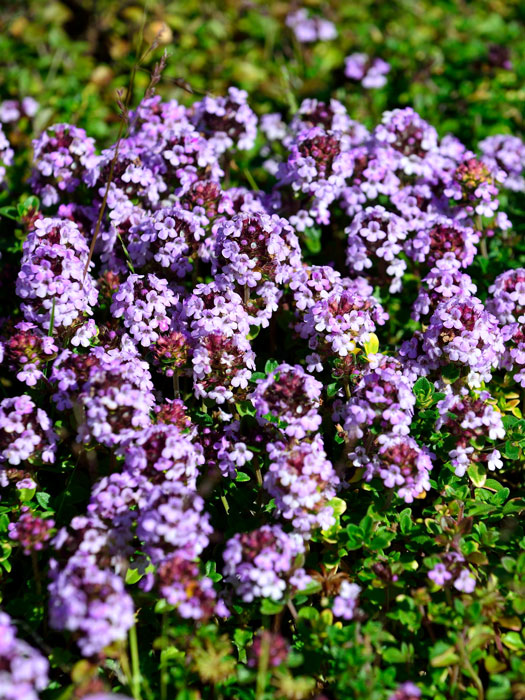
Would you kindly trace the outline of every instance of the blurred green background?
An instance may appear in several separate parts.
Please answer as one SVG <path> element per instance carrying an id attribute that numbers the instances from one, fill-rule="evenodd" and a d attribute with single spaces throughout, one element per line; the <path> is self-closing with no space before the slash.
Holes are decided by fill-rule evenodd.
<path id="1" fill-rule="evenodd" d="M 81 126 L 107 144 L 116 133 L 118 117 L 114 90 L 127 84 L 143 38 L 142 51 L 161 30 L 161 45 L 149 55 L 136 76 L 133 103 L 140 101 L 149 80 L 149 73 L 165 48 L 171 54 L 158 91 L 164 96 L 189 103 L 201 92 L 222 93 L 232 84 L 248 90 L 251 105 L 258 113 L 291 110 L 301 98 L 337 96 L 348 106 L 351 116 L 370 125 L 384 109 L 410 104 L 442 133 L 453 132 L 471 147 L 487 134 L 509 132 L 520 135 L 524 129 L 525 81 L 525 3 L 521 0 L 395 0 L 345 0 L 292 2 L 169 0 L 130 1 L 122 0 L 3 0 L 0 16 L 0 99 L 34 96 L 42 106 L 31 129 L 38 131 L 55 121 L 69 121 Z M 344 57 L 356 50 L 385 59 L 392 67 L 386 88 L 367 91 L 343 77 Z M 301 45 L 285 23 L 286 16 L 300 6 L 335 23 L 338 31 L 337 39 Z M 20 141 L 31 132 L 21 123 L 17 132 Z M 195 93 L 194 97 L 183 87 L 187 84 Z"/>

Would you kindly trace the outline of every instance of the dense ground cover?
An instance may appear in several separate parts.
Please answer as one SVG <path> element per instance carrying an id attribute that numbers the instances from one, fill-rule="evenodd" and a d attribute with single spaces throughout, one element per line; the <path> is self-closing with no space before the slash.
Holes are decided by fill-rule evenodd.
<path id="1" fill-rule="evenodd" d="M 122 695 L 139 699 L 251 698 L 397 700 L 468 698 L 525 699 L 523 456 L 525 445 L 525 258 L 524 231 L 525 145 L 522 139 L 523 30 L 520 3 L 338 3 L 295 5 L 166 3 L 151 7 L 102 2 L 7 4 L 0 41 L 1 278 L 0 451 L 0 698 L 64 700 Z"/>

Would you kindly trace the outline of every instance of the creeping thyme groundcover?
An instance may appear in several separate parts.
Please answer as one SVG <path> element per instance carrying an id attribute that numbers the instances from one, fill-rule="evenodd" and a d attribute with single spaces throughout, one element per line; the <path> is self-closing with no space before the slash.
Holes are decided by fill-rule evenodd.
<path id="1" fill-rule="evenodd" d="M 385 111 L 370 129 L 354 119 L 342 100 L 307 98 L 288 113 L 255 114 L 247 92 L 238 88 L 181 102 L 154 94 L 162 75 L 162 60 L 143 99 L 132 108 L 120 98 L 122 132 L 110 148 L 73 123 L 54 123 L 35 138 L 26 199 L 1 211 L 15 221 L 19 244 L 2 263 L 2 290 L 10 296 L 1 326 L 0 479 L 1 582 L 0 641 L 0 698 L 12 700 L 98 700 L 121 696 L 150 700 L 210 698 L 316 700 L 524 699 L 525 641 L 521 634 L 525 587 L 522 468 L 525 443 L 525 250 L 512 215 L 523 215 L 525 144 L 517 135 L 491 134 L 470 151 L 454 134 L 441 135 L 410 106 Z M 8 190 L 17 145 L 9 139 L 18 119 L 34 115 L 39 104 L 29 98 L 0 107 L 1 178 Z M 377 91 L 387 83 L 390 65 L 380 58 L 354 52 L 342 67 L 347 85 Z M 298 9 L 285 20 L 299 43 L 330 40 L 338 34 L 330 21 Z M 265 171 L 264 188 L 255 178 Z"/>

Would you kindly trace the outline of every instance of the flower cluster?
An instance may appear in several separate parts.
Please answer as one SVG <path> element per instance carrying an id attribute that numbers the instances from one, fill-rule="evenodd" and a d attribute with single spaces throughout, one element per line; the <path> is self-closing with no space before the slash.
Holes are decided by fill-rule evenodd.
<path id="1" fill-rule="evenodd" d="M 17 637 L 16 630 L 9 616 L 4 612 L 0 610 L 0 690 L 3 697 L 15 700 L 38 700 L 38 693 L 46 689 L 48 682 L 48 675 L 49 663 L 43 655 L 24 641 Z"/>
<path id="2" fill-rule="evenodd" d="M 379 58 L 371 58 L 365 54 L 361 53 L 353 53 L 345 58 L 345 76 L 353 80 L 360 82 L 363 87 L 367 89 L 377 89 L 383 87 L 387 81 L 386 77 L 390 71 L 390 64 Z"/>
<path id="3" fill-rule="evenodd" d="M 337 30 L 334 24 L 328 20 L 322 17 L 310 17 L 306 9 L 300 8 L 286 17 L 286 25 L 292 29 L 297 40 L 302 43 L 311 43 L 317 41 L 324 41 L 331 40 L 337 37 Z"/>
<path id="4" fill-rule="evenodd" d="M 310 578 L 296 562 L 298 557 L 304 553 L 304 542 L 298 534 L 288 534 L 278 525 L 265 525 L 251 533 L 237 534 L 227 542 L 224 554 L 224 573 L 231 581 L 241 599 L 248 603 L 259 597 L 280 601 L 295 589 L 301 590 L 310 582 Z"/>
<path id="5" fill-rule="evenodd" d="M 43 519 L 33 514 L 28 506 L 22 506 L 20 515 L 16 523 L 9 523 L 9 536 L 12 540 L 17 541 L 23 548 L 24 554 L 28 555 L 35 551 L 42 550 L 51 536 L 51 532 L 54 527 L 54 520 L 50 519 Z"/>
<path id="6" fill-rule="evenodd" d="M 15 517 L 2 529 L 24 552 L 47 562 L 50 627 L 63 633 L 94 663 L 110 656 L 107 677 L 127 672 L 123 643 L 147 606 L 172 617 L 154 649 L 184 629 L 189 641 L 162 647 L 162 663 L 187 654 L 187 684 L 199 663 L 201 678 L 219 676 L 232 657 L 222 636 L 210 641 L 225 616 L 247 620 L 246 610 L 276 611 L 271 633 L 254 628 L 234 636 L 239 662 L 257 670 L 260 684 L 266 665 L 274 694 L 302 679 L 284 673 L 291 618 L 298 632 L 326 628 L 326 648 L 348 647 L 352 619 L 363 624 L 363 635 L 388 647 L 391 635 L 375 636 L 377 601 L 386 601 L 390 619 L 400 622 L 401 589 L 417 591 L 423 609 L 429 596 L 468 594 L 485 581 L 484 560 L 469 529 L 479 503 L 464 512 L 458 503 L 474 481 L 474 495 L 494 514 L 507 490 L 477 487 L 523 449 L 519 386 L 525 386 L 525 269 L 500 264 L 499 245 L 512 225 L 500 208 L 500 192 L 523 190 L 523 144 L 509 137 L 491 136 L 480 145 L 480 158 L 452 136 L 443 137 L 411 108 L 388 110 L 371 130 L 352 119 L 341 100 L 306 98 L 289 120 L 275 112 L 257 120 L 244 91 L 231 87 L 225 96 L 207 96 L 188 107 L 150 94 L 127 117 L 127 130 L 118 143 L 101 151 L 82 129 L 60 123 L 36 138 L 31 187 L 42 203 L 19 222 L 25 229 L 20 264 L 5 287 L 15 290 L 20 307 L 2 317 L 0 429 L 0 485 Z M 12 652 L 13 628 L 1 617 L 7 649 L 0 664 L 0 684 L 28 683 L 27 700 L 45 685 L 28 652 Z M 384 85 L 389 65 L 355 53 L 346 59 L 346 76 L 371 89 Z M 299 9 L 286 20 L 301 44 L 334 37 L 332 23 Z M 441 547 L 427 580 L 417 562 L 427 541 L 428 508 L 440 513 L 430 540 Z M 420 690 L 407 681 L 391 698 L 420 698 Z M 19 103 L 0 107 L 0 121 L 28 109 Z M 8 166 L 12 154 L 0 130 L 0 159 Z M 314 697 L 315 685 L 300 692 L 282 692 L 283 697 Z M 265 190 L 246 188 L 253 167 Z M 161 674 L 161 696 L 177 674 Z M 19 658 L 28 664 L 23 678 L 17 675 Z M 516 498 L 503 516 L 520 512 Z M 391 501 L 396 510 L 385 526 Z M 388 688 L 400 683 L 391 673 Z"/>

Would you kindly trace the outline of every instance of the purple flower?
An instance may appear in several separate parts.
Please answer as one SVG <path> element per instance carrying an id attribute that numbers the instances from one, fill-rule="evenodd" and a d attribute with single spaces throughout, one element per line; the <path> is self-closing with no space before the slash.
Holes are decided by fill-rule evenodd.
<path id="1" fill-rule="evenodd" d="M 189 560 L 197 558 L 208 544 L 212 530 L 208 516 L 204 511 L 204 500 L 193 490 L 176 481 L 164 481 L 159 485 L 155 485 L 147 495 L 138 515 L 137 522 L 137 535 L 144 543 L 144 549 L 155 564 L 162 561 L 168 556 L 175 553 Z"/>
<path id="2" fill-rule="evenodd" d="M 407 681 L 399 686 L 397 690 L 389 697 L 389 700 L 419 700 L 421 697 L 421 692 L 417 686 L 413 682 Z"/>
<path id="3" fill-rule="evenodd" d="M 428 576 L 436 585 L 441 586 L 445 585 L 449 581 L 453 578 L 452 574 L 451 574 L 443 563 L 437 563 L 433 568 L 428 574 Z"/>
<path id="4" fill-rule="evenodd" d="M 279 284 L 287 283 L 294 268 L 298 267 L 301 262 L 299 243 L 296 234 L 286 220 L 273 215 L 257 214 L 252 215 L 240 214 L 219 224 L 216 243 L 214 271 L 218 269 L 235 280 L 239 285 L 255 288 L 263 281 L 272 280 Z"/>
<path id="5" fill-rule="evenodd" d="M 0 403 L 0 462 L 15 466 L 21 465 L 27 462 L 32 463 L 41 460 L 48 463 L 54 461 L 57 438 L 53 430 L 51 421 L 45 411 L 37 407 L 31 398 L 25 395 L 3 399 Z"/>
<path id="6" fill-rule="evenodd" d="M 332 465 L 326 456 L 321 435 L 315 435 L 311 441 L 303 440 L 297 444 L 293 441 L 288 444 L 281 441 L 266 445 L 270 460 L 269 469 L 264 478 L 264 486 L 275 500 L 277 514 L 291 521 L 297 531 L 307 534 L 314 528 L 329 529 L 335 522 L 333 511 L 328 502 L 335 496 L 339 481 Z"/>
<path id="7" fill-rule="evenodd" d="M 16 523 L 9 523 L 8 527 L 9 531 L 9 538 L 20 543 L 23 548 L 24 554 L 28 555 L 35 551 L 42 550 L 51 536 L 51 531 L 54 527 L 55 522 L 51 519 L 44 519 L 33 514 L 28 506 L 22 506 L 20 515 Z"/>
<path id="8" fill-rule="evenodd" d="M 207 96 L 201 101 L 194 104 L 191 110 L 191 119 L 197 130 L 204 134 L 218 155 L 234 147 L 247 151 L 253 147 L 257 131 L 257 118 L 255 114 L 247 104 L 247 92 L 230 86 L 226 97 L 216 97 Z"/>
<path id="9" fill-rule="evenodd" d="M 347 580 L 343 580 L 340 587 L 338 595 L 334 599 L 332 607 L 332 611 L 335 617 L 341 618 L 345 620 L 350 620 L 354 618 L 357 608 L 361 587 L 355 583 L 351 583 Z"/>
<path id="10" fill-rule="evenodd" d="M 401 279 L 406 268 L 406 263 L 400 256 L 403 250 L 403 242 L 407 234 L 407 228 L 403 219 L 387 211 L 381 205 L 367 208 L 355 216 L 351 224 L 345 231 L 348 235 L 347 242 L 347 263 L 351 272 L 368 274 L 371 279 L 379 283 L 391 280 L 389 290 L 392 294 L 401 290 Z M 370 274 L 372 269 L 378 272 Z"/>
<path id="11" fill-rule="evenodd" d="M 367 452 L 361 447 L 357 447 L 355 451 L 348 456 L 355 466 L 365 467 L 364 478 L 368 481 L 375 477 L 380 477 L 386 488 L 396 488 L 397 495 L 406 502 L 410 503 L 426 491 L 430 490 L 429 474 L 432 468 L 432 455 L 427 448 L 419 446 L 413 438 L 382 435 L 381 443 L 377 452 Z"/>
<path id="12" fill-rule="evenodd" d="M 317 41 L 326 41 L 331 40 L 337 37 L 337 29 L 333 23 L 321 17 L 310 17 L 306 8 L 300 8 L 286 17 L 286 25 L 293 30 L 297 41 L 304 43 L 311 43 Z"/>
<path id="13" fill-rule="evenodd" d="M 379 58 L 371 58 L 363 53 L 355 53 L 345 57 L 345 76 L 353 80 L 361 82 L 363 87 L 369 89 L 375 89 L 383 87 L 387 81 L 386 76 L 390 70 L 390 64 Z"/>
<path id="14" fill-rule="evenodd" d="M 57 204 L 64 193 L 72 193 L 83 183 L 90 183 L 98 171 L 98 158 L 95 154 L 95 144 L 94 139 L 88 137 L 83 129 L 67 124 L 58 124 L 49 128 L 33 141 L 34 157 L 34 167 L 30 182 L 34 192 L 40 196 L 44 206 L 49 207 Z"/>
<path id="15" fill-rule="evenodd" d="M 318 411 L 320 403 L 322 384 L 313 377 L 307 374 L 301 366 L 297 365 L 293 366 L 283 363 L 270 372 L 266 378 L 257 380 L 256 388 L 250 397 L 255 407 L 258 420 L 262 425 L 267 421 L 281 421 L 286 424 L 282 427 L 284 434 L 301 440 L 310 432 L 318 429 L 321 423 L 321 417 Z"/>
<path id="16" fill-rule="evenodd" d="M 48 684 L 48 673 L 49 665 L 47 659 L 27 643 L 16 636 L 16 630 L 9 616 L 4 612 L 0 611 L 0 690 L 2 697 L 11 700 L 38 700 L 39 692 L 45 690 Z"/>
<path id="17" fill-rule="evenodd" d="M 165 332 L 169 329 L 171 321 L 168 312 L 178 304 L 178 297 L 170 289 L 167 280 L 160 278 L 153 274 L 143 275 L 130 274 L 114 295 L 111 307 L 111 313 L 116 318 L 122 317 L 125 327 L 129 330 L 135 341 L 144 347 L 148 347 L 159 339 L 159 334 Z"/>
<path id="18" fill-rule="evenodd" d="M 70 559 L 62 570 L 53 561 L 51 572 L 49 615 L 51 627 L 58 630 L 67 630 L 73 633 L 81 651 L 86 656 L 95 655 L 114 642 L 124 640 L 134 621 L 133 602 L 125 590 L 123 580 L 111 571 L 98 568 L 92 555 L 78 553 Z"/>
<path id="19" fill-rule="evenodd" d="M 468 368 L 471 372 L 485 380 L 490 380 L 491 370 L 498 364 L 498 360 L 504 351 L 503 337 L 496 318 L 486 310 L 480 300 L 475 297 L 469 297 L 456 297 L 444 302 L 437 307 L 430 320 L 429 326 L 423 335 L 422 350 L 429 360 L 432 368 L 436 369 L 444 364 L 453 363 Z"/>
<path id="20" fill-rule="evenodd" d="M 460 573 L 456 579 L 453 584 L 456 589 L 461 592 L 468 593 L 472 593 L 476 586 L 476 580 L 475 578 L 468 569 L 462 569 Z"/>
<path id="21" fill-rule="evenodd" d="M 268 598 L 275 601 L 282 601 L 287 594 L 297 589 L 301 590 L 312 580 L 296 563 L 299 556 L 304 554 L 304 544 L 300 534 L 286 534 L 278 525 L 264 525 L 260 528 L 250 533 L 237 534 L 227 542 L 223 556 L 224 560 L 224 574 L 232 584 L 244 602 L 251 602 L 256 598 Z"/>

